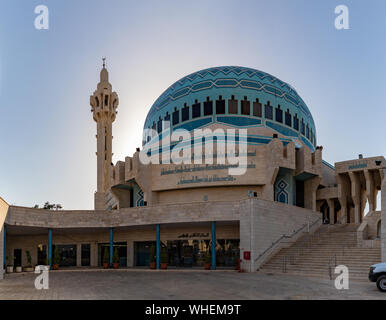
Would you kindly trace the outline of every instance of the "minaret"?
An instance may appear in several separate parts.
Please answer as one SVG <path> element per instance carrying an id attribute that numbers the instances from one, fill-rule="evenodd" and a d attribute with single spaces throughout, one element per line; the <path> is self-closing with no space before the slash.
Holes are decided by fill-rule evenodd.
<path id="1" fill-rule="evenodd" d="M 112 153 L 112 124 L 116 117 L 119 101 L 117 93 L 112 91 L 112 86 L 108 80 L 108 72 L 105 63 L 105 58 L 103 58 L 103 67 L 100 73 L 100 81 L 97 86 L 97 89 L 90 98 L 91 112 L 93 112 L 93 118 L 97 125 L 97 154 L 97 189 L 94 201 L 95 210 L 106 210 L 106 193 L 110 188 Z"/>

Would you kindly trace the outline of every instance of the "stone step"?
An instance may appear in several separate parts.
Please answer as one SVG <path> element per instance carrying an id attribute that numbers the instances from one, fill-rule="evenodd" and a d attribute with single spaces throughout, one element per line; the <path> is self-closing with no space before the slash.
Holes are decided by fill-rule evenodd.
<path id="1" fill-rule="evenodd" d="M 292 266 L 286 266 L 287 273 L 288 272 L 293 271 L 311 273 L 320 273 L 322 274 L 326 272 L 327 272 L 328 274 L 329 270 L 328 266 L 325 267 L 311 268 L 303 266 L 296 266 L 290 265 Z M 348 267 L 349 269 L 349 275 L 353 274 L 368 275 L 369 271 L 369 267 L 367 268 L 352 268 Z M 269 268 L 263 268 L 260 270 L 268 271 L 272 271 L 274 270 L 283 272 L 284 269 L 283 266 L 273 266 Z"/>
<path id="2" fill-rule="evenodd" d="M 301 276 L 314 278 L 315 277 L 323 279 L 327 279 L 330 280 L 329 274 L 328 272 L 320 273 L 310 273 L 291 271 L 283 272 L 279 271 L 269 272 L 265 270 L 260 271 L 267 274 L 293 275 L 296 275 Z M 359 274 L 350 274 L 350 280 L 368 282 L 368 277 L 367 275 Z M 334 280 L 336 276 L 337 275 L 332 274 L 332 280 Z"/>
<path id="3" fill-rule="evenodd" d="M 349 266 L 370 266 L 381 262 L 381 259 L 371 259 L 359 261 L 347 260 L 341 260 L 337 259 L 337 264 L 341 264 Z M 329 261 L 330 260 L 312 260 L 300 259 L 296 259 L 294 264 L 315 265 L 328 265 Z M 284 260 L 275 260 L 277 261 L 271 261 L 263 267 L 267 266 L 274 265 L 279 265 L 284 263 Z M 287 264 L 291 263 L 287 259 Z"/>

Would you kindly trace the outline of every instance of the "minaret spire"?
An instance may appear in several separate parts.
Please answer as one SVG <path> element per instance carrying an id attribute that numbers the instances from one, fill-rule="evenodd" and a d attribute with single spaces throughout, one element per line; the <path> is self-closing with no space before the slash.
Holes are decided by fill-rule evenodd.
<path id="1" fill-rule="evenodd" d="M 106 58 L 103 58 L 103 67 L 100 73 L 100 81 L 97 86 L 97 89 L 90 98 L 91 111 L 93 112 L 93 118 L 97 125 L 97 191 L 95 194 L 95 210 L 106 210 L 106 192 L 110 189 L 111 185 L 112 142 L 112 123 L 115 121 L 119 99 L 117 93 L 112 91 L 112 86 L 108 79 L 108 72 L 106 68 Z"/>

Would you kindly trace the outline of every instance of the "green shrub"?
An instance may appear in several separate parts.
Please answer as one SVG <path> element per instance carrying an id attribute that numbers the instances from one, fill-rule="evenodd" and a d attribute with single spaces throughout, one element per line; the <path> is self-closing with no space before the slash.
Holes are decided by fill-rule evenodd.
<path id="1" fill-rule="evenodd" d="M 119 263 L 119 261 L 118 248 L 115 248 L 113 258 L 113 263 Z"/>
<path id="2" fill-rule="evenodd" d="M 104 250 L 103 263 L 109 263 L 109 254 L 108 249 L 106 246 Z"/>
<path id="3" fill-rule="evenodd" d="M 31 252 L 27 250 L 26 253 L 27 262 L 28 266 L 27 264 L 28 267 L 32 267 L 32 258 L 30 253 Z"/>
<path id="4" fill-rule="evenodd" d="M 59 265 L 61 260 L 59 252 L 59 250 L 58 246 L 55 247 L 54 256 L 53 262 L 55 265 Z"/>
<path id="5" fill-rule="evenodd" d="M 205 260 L 204 260 L 206 264 L 211 263 L 211 256 L 209 250 L 207 250 L 205 256 Z"/>
<path id="6" fill-rule="evenodd" d="M 155 262 L 156 258 L 156 248 L 154 244 L 153 244 L 150 249 L 150 256 L 149 260 L 151 264 L 152 263 Z"/>
<path id="7" fill-rule="evenodd" d="M 162 247 L 161 252 L 161 263 L 168 263 L 168 256 L 167 249 L 166 247 Z"/>

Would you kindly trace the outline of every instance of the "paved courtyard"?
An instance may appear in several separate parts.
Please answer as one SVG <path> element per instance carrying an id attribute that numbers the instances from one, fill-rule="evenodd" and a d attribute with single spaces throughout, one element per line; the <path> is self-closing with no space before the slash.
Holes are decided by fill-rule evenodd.
<path id="1" fill-rule="evenodd" d="M 76 299 L 168 299 L 172 300 L 183 299 L 192 299 L 196 300 L 205 299 L 386 299 L 386 294 L 378 291 L 374 283 L 366 282 L 350 282 L 350 289 L 339 291 L 335 289 L 333 281 L 289 275 L 270 275 L 262 273 L 238 273 L 234 271 L 217 271 L 213 272 L 201 270 L 169 270 L 165 271 L 135 270 L 125 269 L 127 270 L 94 270 L 58 271 L 50 272 L 49 279 L 50 290 L 36 290 L 34 286 L 35 274 L 31 273 L 14 274 L 6 275 L 5 279 L 0 282 L 0 300 L 11 299 Z"/>

